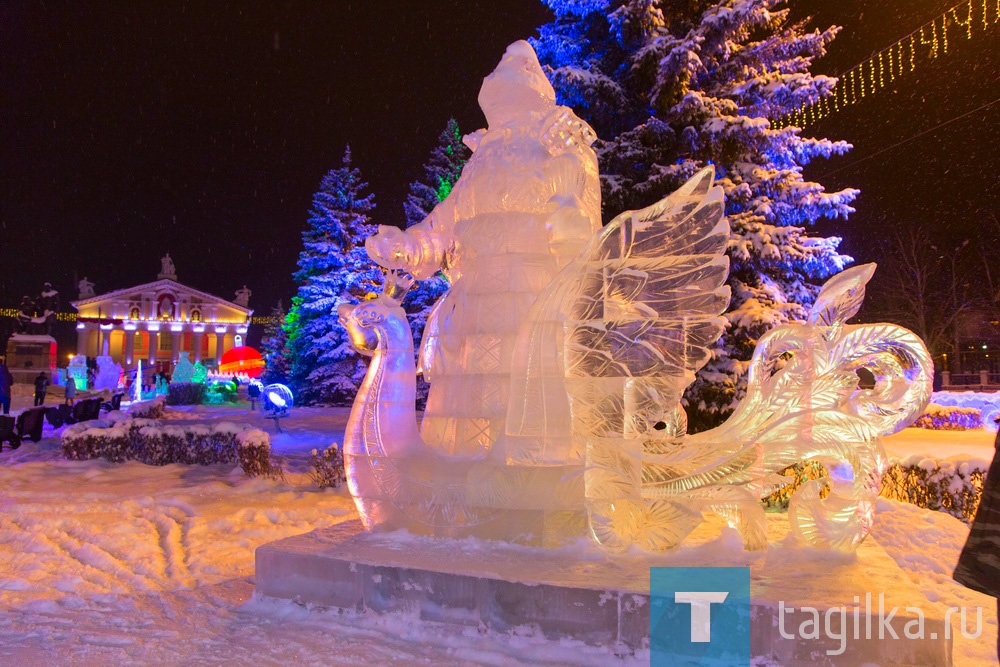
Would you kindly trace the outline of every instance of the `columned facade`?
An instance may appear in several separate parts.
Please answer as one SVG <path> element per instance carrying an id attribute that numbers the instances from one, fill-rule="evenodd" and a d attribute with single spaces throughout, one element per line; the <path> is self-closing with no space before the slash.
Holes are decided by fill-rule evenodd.
<path id="1" fill-rule="evenodd" d="M 218 366 L 224 353 L 234 346 L 237 336 L 245 339 L 252 309 L 199 291 L 169 279 L 161 279 L 156 282 L 79 300 L 72 304 L 78 311 L 77 333 L 77 353 L 92 357 L 107 355 L 127 369 L 133 369 L 141 358 L 144 368 L 170 372 L 182 352 L 187 352 L 191 362 L 200 361 L 208 366 Z"/>
<path id="2" fill-rule="evenodd" d="M 92 328 L 86 326 L 82 327 L 78 326 L 77 329 L 78 333 L 77 354 L 87 354 L 87 352 L 90 348 L 90 342 L 92 334 Z"/>
<path id="3" fill-rule="evenodd" d="M 199 331 L 195 331 L 192 335 L 193 347 L 194 353 L 192 361 L 194 362 L 198 362 L 202 360 L 202 352 L 203 332 Z"/>
<path id="4" fill-rule="evenodd" d="M 125 330 L 125 358 L 126 366 L 130 366 L 134 364 L 135 361 L 134 354 L 135 331 Z"/>
<path id="5" fill-rule="evenodd" d="M 225 349 L 225 330 L 220 331 L 218 327 L 215 328 L 216 334 L 216 343 L 215 362 L 217 368 L 221 363 L 221 359 Z"/>
<path id="6" fill-rule="evenodd" d="M 150 366 L 155 365 L 157 359 L 158 341 L 159 336 L 158 331 L 158 325 L 156 330 L 150 329 L 147 330 L 148 334 L 148 352 L 147 361 Z"/>

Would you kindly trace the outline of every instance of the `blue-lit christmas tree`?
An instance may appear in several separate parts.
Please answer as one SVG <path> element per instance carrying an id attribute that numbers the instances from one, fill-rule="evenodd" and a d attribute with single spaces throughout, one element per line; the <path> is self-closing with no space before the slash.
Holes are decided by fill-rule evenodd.
<path id="1" fill-rule="evenodd" d="M 562 103 L 572 107 L 597 131 L 605 222 L 624 210 L 646 207 L 676 189 L 699 168 L 714 164 L 719 184 L 725 189 L 726 209 L 732 229 L 730 244 L 732 300 L 727 331 L 685 398 L 693 430 L 719 423 L 742 397 L 747 361 L 760 335 L 778 324 L 803 318 L 815 295 L 817 282 L 843 269 L 852 259 L 838 253 L 840 238 L 812 236 L 805 230 L 819 219 L 847 217 L 858 191 L 851 188 L 832 193 L 802 177 L 802 168 L 812 160 L 846 152 L 850 144 L 804 136 L 798 128 L 772 129 L 770 122 L 803 105 L 829 95 L 836 79 L 809 73 L 814 60 L 823 55 L 839 28 L 809 31 L 791 21 L 778 0 L 743 0 L 671 2 L 664 0 L 544 0 L 556 15 L 554 21 L 541 27 L 533 43 Z"/>
<path id="2" fill-rule="evenodd" d="M 313 200 L 308 227 L 303 234 L 304 248 L 299 257 L 298 270 L 292 275 L 299 287 L 285 322 L 291 361 L 289 378 L 299 401 L 306 403 L 323 403 L 350 405 L 367 369 L 363 359 L 351 349 L 345 329 L 339 324 L 336 309 L 342 302 L 356 303 L 377 291 L 382 280 L 382 271 L 369 259 L 363 241 L 376 230 L 368 215 L 375 208 L 374 195 L 369 193 L 358 169 L 352 167 L 350 149 L 346 148 L 340 168 L 332 170 L 325 175 Z"/>
<path id="3" fill-rule="evenodd" d="M 285 329 L 286 312 L 280 300 L 272 310 L 270 317 L 265 325 L 261 343 L 261 352 L 265 362 L 265 367 L 260 380 L 265 384 L 278 383 L 287 384 L 290 369 L 289 364 L 288 335 Z"/>
<path id="4" fill-rule="evenodd" d="M 410 192 L 404 204 L 407 227 L 420 222 L 450 193 L 471 153 L 462 141 L 462 135 L 456 120 L 450 118 L 445 128 L 439 136 L 438 144 L 433 150 L 423 168 L 423 177 L 410 185 Z M 403 304 L 414 338 L 415 350 L 419 352 L 421 339 L 428 316 L 434 304 L 450 287 L 443 275 L 439 274 L 428 280 L 419 282 L 407 295 Z M 418 405 L 425 402 L 429 384 L 420 381 L 417 388 Z"/>

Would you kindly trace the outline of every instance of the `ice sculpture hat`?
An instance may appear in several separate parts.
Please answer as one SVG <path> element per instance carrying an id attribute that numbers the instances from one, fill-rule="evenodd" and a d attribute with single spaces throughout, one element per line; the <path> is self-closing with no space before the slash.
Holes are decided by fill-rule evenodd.
<path id="1" fill-rule="evenodd" d="M 523 118 L 526 113 L 535 112 L 542 112 L 555 106 L 555 92 L 540 66 L 535 51 L 527 41 L 520 40 L 510 45 L 495 70 L 485 78 L 478 99 L 480 105 L 490 126 L 502 125 L 517 118 Z"/>

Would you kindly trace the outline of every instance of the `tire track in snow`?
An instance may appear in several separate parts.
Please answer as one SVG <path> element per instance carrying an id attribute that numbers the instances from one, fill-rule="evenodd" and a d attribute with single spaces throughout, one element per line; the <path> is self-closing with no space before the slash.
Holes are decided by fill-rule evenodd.
<path id="1" fill-rule="evenodd" d="M 55 535 L 49 536 L 56 539 L 67 554 L 82 564 L 103 573 L 110 578 L 126 585 L 126 590 L 162 590 L 162 583 L 135 570 L 133 561 L 120 558 L 99 544 L 90 540 L 99 538 L 99 535 L 86 535 L 82 537 L 73 534 L 74 529 L 79 534 L 79 528 L 69 520 L 64 519 L 59 522 Z"/>
<path id="2" fill-rule="evenodd" d="M 81 549 L 94 549 L 102 560 L 110 563 L 110 570 L 114 570 L 124 580 L 143 583 L 145 589 L 154 591 L 163 589 L 163 582 L 157 579 L 154 573 L 150 572 L 148 564 L 141 559 L 132 557 L 128 554 L 115 553 L 110 545 L 103 545 L 97 542 L 102 535 L 85 533 L 78 524 L 64 520 L 60 526 L 63 533 L 69 538 L 78 542 Z"/>
<path id="3" fill-rule="evenodd" d="M 165 581 L 170 581 L 172 578 L 170 570 L 170 566 L 166 551 L 164 534 L 164 530 L 160 522 L 155 519 L 155 513 L 145 508 L 137 517 L 146 522 L 150 526 L 150 531 L 155 533 L 158 550 L 160 576 Z"/>
<path id="4" fill-rule="evenodd" d="M 171 514 L 166 514 L 177 524 L 179 532 L 180 561 L 188 581 L 187 586 L 192 587 L 198 584 L 197 578 L 192 574 L 191 565 L 190 533 L 194 523 L 195 511 L 188 506 L 182 506 L 178 504 L 164 505 L 171 510 Z"/>
<path id="5" fill-rule="evenodd" d="M 192 588 L 196 583 L 189 566 L 189 548 L 188 535 L 191 518 L 183 509 L 169 505 L 161 505 L 161 509 L 142 508 L 141 517 L 155 526 L 158 537 L 158 543 L 162 554 L 164 574 L 167 581 L 178 583 L 183 587 Z M 167 511 L 172 509 L 174 514 L 178 512 L 183 513 L 183 520 L 178 520 Z"/>
<path id="6" fill-rule="evenodd" d="M 25 534 L 32 537 L 32 542 L 36 543 L 45 548 L 59 559 L 64 561 L 69 560 L 76 562 L 83 567 L 79 569 L 78 573 L 81 579 L 103 592 L 109 592 L 121 587 L 122 582 L 109 575 L 108 573 L 93 567 L 77 558 L 69 551 L 65 545 L 53 538 L 53 536 L 46 532 L 32 530 L 23 518 L 11 518 L 11 523 L 18 526 Z M 48 526 L 49 530 L 54 526 Z"/>

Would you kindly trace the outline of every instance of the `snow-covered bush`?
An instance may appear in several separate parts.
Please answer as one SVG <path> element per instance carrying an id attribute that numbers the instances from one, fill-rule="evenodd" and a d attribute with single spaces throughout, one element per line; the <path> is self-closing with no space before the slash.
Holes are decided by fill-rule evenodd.
<path id="1" fill-rule="evenodd" d="M 205 394 L 205 385 L 191 382 L 172 382 L 169 386 L 166 401 L 166 405 L 200 405 L 203 401 Z"/>
<path id="2" fill-rule="evenodd" d="M 338 445 L 334 443 L 321 452 L 314 448 L 310 453 L 310 477 L 319 488 L 337 488 L 346 478 L 343 456 Z"/>
<path id="3" fill-rule="evenodd" d="M 158 419 L 163 417 L 165 410 L 165 396 L 158 396 L 150 400 L 132 403 L 128 408 L 127 412 L 131 417 L 139 419 Z"/>
<path id="4" fill-rule="evenodd" d="M 205 465 L 238 462 L 248 476 L 281 476 L 281 469 L 270 461 L 270 447 L 268 435 L 258 429 L 225 422 L 214 425 L 164 426 L 158 421 L 147 419 L 128 419 L 109 425 L 105 422 L 85 422 L 69 427 L 62 435 L 63 456 L 72 460 L 84 460 L 102 458 L 114 462 L 134 460 L 150 465 L 164 465 L 172 463 Z"/>
<path id="5" fill-rule="evenodd" d="M 236 452 L 242 469 L 249 477 L 264 476 L 274 478 L 283 478 L 283 470 L 271 460 L 269 435 L 260 429 L 252 428 L 236 434 L 237 446 Z"/>
<path id="6" fill-rule="evenodd" d="M 974 462 L 936 461 L 914 456 L 892 464 L 884 477 L 881 495 L 887 498 L 908 502 L 923 508 L 945 512 L 971 525 L 979 504 L 986 470 L 986 462 Z"/>
<path id="7" fill-rule="evenodd" d="M 981 410 L 977 408 L 967 407 L 945 406 L 933 404 L 929 404 L 924 413 L 913 423 L 914 427 L 937 430 L 975 430 L 984 428 Z"/>

